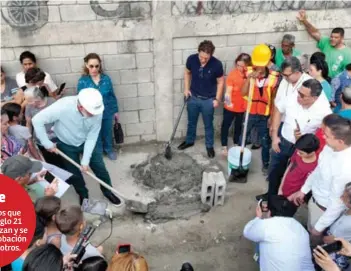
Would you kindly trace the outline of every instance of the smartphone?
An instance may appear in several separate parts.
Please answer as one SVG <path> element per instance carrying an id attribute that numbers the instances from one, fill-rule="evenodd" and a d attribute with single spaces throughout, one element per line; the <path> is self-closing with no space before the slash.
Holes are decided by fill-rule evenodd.
<path id="1" fill-rule="evenodd" d="M 57 95 L 60 95 L 64 89 L 66 84 L 67 83 L 62 83 L 59 88 Z"/>
<path id="2" fill-rule="evenodd" d="M 300 128 L 299 124 L 295 118 L 296 126 L 296 127 L 299 131 L 300 129 Z"/>
<path id="3" fill-rule="evenodd" d="M 326 244 L 321 246 L 328 254 L 335 252 L 337 252 L 341 250 L 342 248 L 342 243 L 341 241 L 338 241 L 334 242 L 330 244 Z"/>
<path id="4" fill-rule="evenodd" d="M 53 176 L 49 171 L 47 171 L 44 177 L 44 178 L 47 182 L 52 183 L 55 178 L 54 174 Z"/>
<path id="5" fill-rule="evenodd" d="M 123 245 L 118 245 L 116 253 L 119 254 L 125 253 L 129 253 L 131 250 L 131 245 L 129 244 L 121 244 Z"/>

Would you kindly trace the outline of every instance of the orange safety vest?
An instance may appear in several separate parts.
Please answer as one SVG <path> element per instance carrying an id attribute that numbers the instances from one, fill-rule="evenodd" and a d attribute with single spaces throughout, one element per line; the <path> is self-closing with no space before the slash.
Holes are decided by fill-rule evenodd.
<path id="1" fill-rule="evenodd" d="M 250 114 L 269 116 L 271 109 L 273 97 L 272 97 L 275 93 L 278 84 L 279 74 L 278 72 L 269 70 L 268 76 L 264 79 L 262 95 L 261 93 L 256 81 L 255 80 L 255 85 L 252 99 L 250 103 L 248 101 L 248 105 L 250 108 Z M 247 67 L 247 75 L 253 72 L 252 67 Z M 248 100 L 248 96 L 245 96 L 244 99 Z"/>

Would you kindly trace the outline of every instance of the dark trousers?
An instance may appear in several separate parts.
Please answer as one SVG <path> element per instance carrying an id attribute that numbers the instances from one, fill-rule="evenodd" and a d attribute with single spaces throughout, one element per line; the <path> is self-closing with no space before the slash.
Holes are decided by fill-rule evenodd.
<path id="1" fill-rule="evenodd" d="M 228 110 L 227 111 L 224 107 L 223 114 L 223 119 L 221 129 L 221 142 L 222 146 L 227 146 L 228 144 L 228 135 L 231 124 L 232 125 L 234 119 L 234 128 L 233 143 L 236 144 L 240 144 L 240 136 L 242 132 L 242 126 L 244 113 L 233 112 Z"/>
<path id="2" fill-rule="evenodd" d="M 269 195 L 277 195 L 281 181 L 283 177 L 289 161 L 295 150 L 295 146 L 291 143 L 285 139 L 280 135 L 280 139 L 281 141 L 279 145 L 280 149 L 279 154 L 272 150 L 271 154 L 270 169 L 269 167 L 268 179 L 269 183 L 268 192 Z"/>
<path id="3" fill-rule="evenodd" d="M 107 184 L 112 186 L 110 177 L 103 160 L 102 152 L 96 146 L 91 157 L 89 166 L 96 176 Z M 78 189 L 77 193 L 84 198 L 88 198 L 88 190 L 85 184 L 84 179 L 80 170 L 68 161 L 64 160 L 65 169 L 75 175 L 79 179 L 78 183 L 76 190 Z M 84 144 L 77 147 L 66 144 L 58 140 L 57 144 L 57 148 L 63 152 L 73 160 L 79 164 L 80 164 L 80 157 L 83 153 L 84 149 Z M 108 191 L 107 189 L 102 186 L 100 186 L 102 192 L 104 193 Z"/>
<path id="4" fill-rule="evenodd" d="M 213 100 L 215 100 L 211 98 L 207 99 L 202 99 L 192 96 L 191 96 L 187 102 L 188 122 L 186 142 L 190 144 L 195 142 L 196 136 L 196 131 L 198 119 L 200 112 L 202 115 L 203 121 L 205 128 L 205 140 L 206 148 L 213 148 L 214 142 L 214 129 L 213 125 L 214 113 Z"/>
<path id="5" fill-rule="evenodd" d="M 58 167 L 66 170 L 73 174 L 70 178 L 66 180 L 66 183 L 73 186 L 76 192 L 80 197 L 81 199 L 89 197 L 88 196 L 88 191 L 85 184 L 84 179 L 79 176 L 75 175 L 72 171 L 68 170 L 67 167 L 66 163 L 64 162 L 64 158 L 63 158 L 59 155 L 48 151 L 42 146 L 41 145 L 37 145 L 47 163 L 54 165 Z"/>
<path id="6" fill-rule="evenodd" d="M 258 134 L 259 139 L 260 137 L 262 147 L 261 154 L 261 156 L 263 167 L 268 167 L 270 162 L 270 157 L 271 139 L 269 135 L 268 122 L 268 120 L 269 116 L 257 115 L 250 114 L 249 117 L 247 129 L 247 134 L 248 136 L 251 132 L 253 127 L 256 127 Z"/>
<path id="7" fill-rule="evenodd" d="M 101 128 L 97 143 L 97 147 L 98 147 L 100 151 L 103 151 L 107 153 L 113 152 L 113 135 L 112 137 L 113 130 L 112 132 L 113 124 L 113 119 L 111 118 L 107 118 L 109 119 L 103 119 L 102 122 Z"/>

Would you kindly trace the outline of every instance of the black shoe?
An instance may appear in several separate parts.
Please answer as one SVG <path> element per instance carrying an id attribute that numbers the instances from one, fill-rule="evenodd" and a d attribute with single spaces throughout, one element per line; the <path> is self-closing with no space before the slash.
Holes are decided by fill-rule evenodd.
<path id="1" fill-rule="evenodd" d="M 261 145 L 259 144 L 252 144 L 251 149 L 254 150 L 262 148 L 261 147 Z"/>
<path id="2" fill-rule="evenodd" d="M 256 200 L 259 201 L 262 199 L 263 201 L 267 201 L 268 199 L 268 193 L 264 193 L 266 194 L 261 194 L 256 196 Z"/>
<path id="3" fill-rule="evenodd" d="M 209 158 L 214 158 L 215 157 L 215 153 L 214 148 L 207 148 L 207 153 Z"/>
<path id="4" fill-rule="evenodd" d="M 103 193 L 106 198 L 113 204 L 117 206 L 121 205 L 121 201 L 117 196 L 112 193 L 113 192 L 107 191 L 109 192 L 105 192 Z"/>
<path id="5" fill-rule="evenodd" d="M 89 197 L 83 197 L 79 196 L 79 200 L 81 207 L 83 203 L 83 202 L 85 199 L 89 199 Z"/>
<path id="6" fill-rule="evenodd" d="M 190 147 L 194 146 L 194 143 L 188 143 L 185 141 L 178 146 L 178 150 L 184 150 Z"/>
<path id="7" fill-rule="evenodd" d="M 189 263 L 184 263 L 182 266 L 180 271 L 194 271 L 194 270 L 191 264 Z"/>

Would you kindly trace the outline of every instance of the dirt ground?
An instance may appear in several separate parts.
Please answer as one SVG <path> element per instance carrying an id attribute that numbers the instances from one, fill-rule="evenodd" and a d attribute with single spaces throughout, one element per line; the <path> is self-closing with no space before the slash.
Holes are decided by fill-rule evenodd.
<path id="1" fill-rule="evenodd" d="M 113 235 L 104 243 L 105 258 L 110 259 L 118 244 L 131 243 L 133 250 L 145 256 L 149 264 L 150 270 L 160 271 L 165 270 L 180 270 L 182 262 L 189 262 L 193 264 L 195 270 L 204 271 L 243 271 L 253 271 L 258 270 L 258 266 L 253 260 L 253 244 L 242 236 L 243 226 L 254 217 L 256 204 L 254 196 L 266 191 L 267 183 L 261 173 L 260 150 L 253 152 L 253 160 L 251 165 L 247 184 L 239 184 L 229 183 L 227 187 L 225 205 L 213 208 L 207 213 L 197 214 L 186 220 L 173 220 L 166 223 L 156 224 L 145 222 L 143 216 L 127 213 L 113 221 Z M 164 146 L 153 144 L 147 145 L 122 147 L 119 151 L 118 160 L 113 162 L 106 160 L 106 164 L 112 178 L 114 187 L 124 194 L 139 198 L 143 197 L 147 198 L 153 196 L 153 191 L 146 191 L 138 186 L 133 179 L 131 165 L 140 163 L 162 151 Z M 207 160 L 204 140 L 198 140 L 195 146 L 186 150 L 185 153 L 197 158 Z M 105 222 L 95 233 L 93 237 L 93 244 L 97 244 L 107 237 L 110 231 L 110 224 Z M 218 164 L 227 177 L 227 163 L 220 153 L 220 143 L 216 141 L 216 158 L 210 163 Z M 102 198 L 99 187 L 92 180 L 87 178 L 91 198 Z M 70 189 L 63 198 L 64 204 L 78 203 L 75 193 Z M 173 147 L 176 149 L 177 141 Z"/>

